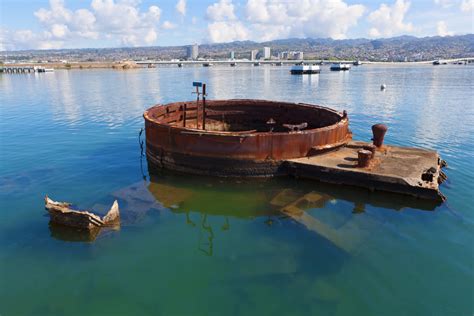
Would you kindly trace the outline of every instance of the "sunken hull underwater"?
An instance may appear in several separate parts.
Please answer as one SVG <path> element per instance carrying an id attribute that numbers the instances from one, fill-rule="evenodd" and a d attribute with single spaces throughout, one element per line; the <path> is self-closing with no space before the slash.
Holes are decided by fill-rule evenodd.
<path id="1" fill-rule="evenodd" d="M 284 164 L 287 159 L 304 157 L 339 147 L 348 143 L 352 137 L 347 116 L 332 109 L 308 104 L 255 100 L 206 100 L 204 104 L 201 99 L 199 103 L 195 101 L 181 102 L 155 106 L 144 112 L 146 136 L 146 152 L 151 169 L 156 167 L 191 173 L 218 176 L 271 176 L 288 174 Z"/>

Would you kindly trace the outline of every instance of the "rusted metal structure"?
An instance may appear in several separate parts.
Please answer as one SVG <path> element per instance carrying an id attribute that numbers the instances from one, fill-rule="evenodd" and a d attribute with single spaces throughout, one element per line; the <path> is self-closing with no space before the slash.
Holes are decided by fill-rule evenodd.
<path id="1" fill-rule="evenodd" d="M 179 102 L 155 106 L 145 111 L 146 150 L 149 169 L 153 173 L 154 169 L 165 169 L 201 175 L 255 177 L 285 175 L 318 180 L 324 182 L 353 185 L 375 190 L 395 192 L 444 202 L 445 198 L 438 187 L 447 177 L 441 169 L 447 165 L 434 150 L 384 145 L 384 137 L 389 127 L 383 124 L 372 125 L 373 143 L 353 142 L 347 113 L 316 105 L 262 100 L 237 99 L 231 100 L 206 100 L 206 85 L 200 82 L 194 82 L 196 101 Z"/>
<path id="2" fill-rule="evenodd" d="M 288 159 L 305 157 L 335 149 L 348 143 L 352 138 L 347 115 L 328 108 L 309 104 L 242 99 L 230 100 L 205 100 L 205 86 L 201 94 L 197 88 L 198 101 L 179 102 L 155 106 L 144 112 L 146 136 L 146 153 L 151 166 L 198 174 L 225 176 L 268 176 L 286 174 L 284 163 Z"/>

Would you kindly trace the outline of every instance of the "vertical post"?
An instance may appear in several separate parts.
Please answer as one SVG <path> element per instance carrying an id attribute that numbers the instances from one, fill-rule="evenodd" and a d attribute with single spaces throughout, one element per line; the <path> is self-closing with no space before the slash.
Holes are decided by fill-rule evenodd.
<path id="1" fill-rule="evenodd" d="M 183 109 L 183 127 L 186 127 L 186 116 L 187 108 L 187 104 L 184 104 Z"/>
<path id="2" fill-rule="evenodd" d="M 199 88 L 200 87 L 196 86 L 197 101 L 196 102 L 196 129 L 199 129 Z"/>
<path id="3" fill-rule="evenodd" d="M 203 84 L 203 88 L 202 93 L 203 97 L 202 112 L 202 129 L 205 130 L 206 112 L 206 106 L 205 102 L 206 96 L 206 84 Z"/>

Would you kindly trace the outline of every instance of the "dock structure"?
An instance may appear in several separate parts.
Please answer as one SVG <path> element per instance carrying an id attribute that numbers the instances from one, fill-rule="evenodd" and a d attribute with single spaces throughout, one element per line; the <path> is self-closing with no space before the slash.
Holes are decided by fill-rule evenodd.
<path id="1" fill-rule="evenodd" d="M 23 73 L 24 74 L 29 73 L 33 73 L 37 72 L 39 73 L 52 71 L 52 69 L 46 69 L 45 67 L 39 66 L 0 66 L 0 73 L 4 73 L 15 74 L 15 73 L 19 74 Z"/>
<path id="2" fill-rule="evenodd" d="M 436 151 L 418 148 L 402 147 L 385 145 L 375 150 L 375 154 L 367 167 L 358 167 L 358 155 L 361 149 L 369 147 L 369 143 L 352 141 L 345 146 L 337 150 L 313 156 L 287 160 L 288 174 L 301 178 L 315 179 L 324 182 L 357 186 L 367 188 L 371 190 L 387 191 L 411 195 L 416 197 L 442 201 L 446 199 L 439 190 L 439 185 L 447 178 L 441 169 L 445 164 Z"/>

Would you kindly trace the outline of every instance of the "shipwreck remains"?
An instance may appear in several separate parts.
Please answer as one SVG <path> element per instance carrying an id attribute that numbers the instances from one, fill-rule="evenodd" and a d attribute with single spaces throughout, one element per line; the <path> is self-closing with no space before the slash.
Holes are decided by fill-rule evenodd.
<path id="1" fill-rule="evenodd" d="M 112 206 L 106 215 L 102 217 L 88 211 L 72 209 L 72 203 L 54 201 L 47 196 L 45 198 L 45 207 L 49 214 L 52 223 L 67 226 L 88 230 L 109 226 L 116 226 L 120 224 L 120 218 L 118 202 L 115 200 Z"/>
<path id="2" fill-rule="evenodd" d="M 287 159 L 297 158 L 336 148 L 348 143 L 352 137 L 347 116 L 331 109 L 312 105 L 260 100 L 213 100 L 196 102 L 181 102 L 155 106 L 145 112 L 146 140 L 148 158 L 157 166 L 185 172 L 222 176 L 264 176 L 286 174 L 282 167 Z"/>
<path id="3" fill-rule="evenodd" d="M 262 100 L 237 99 L 229 100 L 206 100 L 205 84 L 194 83 L 198 100 L 156 105 L 145 111 L 146 151 L 150 171 L 163 168 L 188 173 L 226 177 L 267 176 L 290 175 L 327 182 L 360 186 L 366 188 L 408 194 L 417 197 L 444 201 L 444 197 L 439 191 L 439 185 L 447 178 L 441 169 L 446 164 L 435 151 L 413 148 L 390 146 L 382 144 L 388 127 L 380 123 L 373 126 L 373 143 L 353 142 L 347 113 L 316 105 Z"/>

